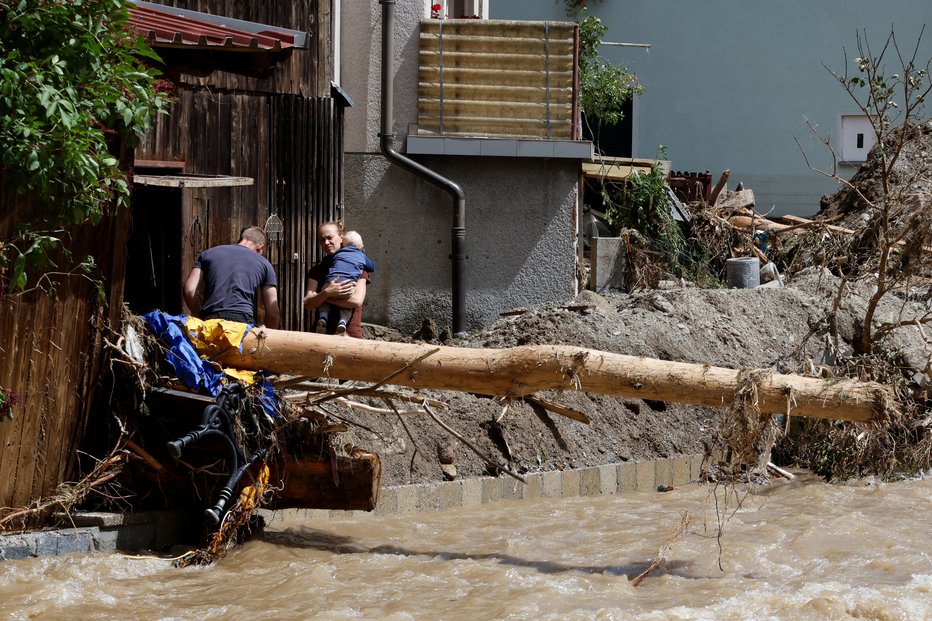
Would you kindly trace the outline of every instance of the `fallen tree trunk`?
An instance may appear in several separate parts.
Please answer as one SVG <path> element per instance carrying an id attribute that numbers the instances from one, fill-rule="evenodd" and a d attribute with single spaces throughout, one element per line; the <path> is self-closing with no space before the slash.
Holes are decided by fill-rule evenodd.
<path id="1" fill-rule="evenodd" d="M 258 328 L 251 330 L 243 344 L 242 353 L 230 348 L 210 357 L 226 367 L 310 376 L 377 382 L 395 374 L 387 383 L 423 389 L 451 390 L 489 395 L 519 397 L 546 390 L 567 390 L 725 408 L 733 402 L 735 391 L 743 381 L 739 370 L 615 354 L 569 346 L 540 345 L 500 349 L 479 349 L 385 342 Z M 891 390 L 881 384 L 844 379 L 823 379 L 773 372 L 758 380 L 758 406 L 761 412 L 864 422 L 882 416 L 895 404 Z"/>

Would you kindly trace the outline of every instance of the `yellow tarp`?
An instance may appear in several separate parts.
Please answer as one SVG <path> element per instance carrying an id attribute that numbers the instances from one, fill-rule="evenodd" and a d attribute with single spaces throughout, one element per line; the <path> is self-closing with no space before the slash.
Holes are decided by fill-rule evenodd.
<path id="1" fill-rule="evenodd" d="M 250 324 L 220 319 L 202 320 L 188 315 L 186 326 L 190 340 L 199 354 L 205 357 L 230 348 L 239 349 L 249 329 Z M 222 372 L 249 385 L 254 383 L 254 372 L 250 371 L 224 368 Z"/>

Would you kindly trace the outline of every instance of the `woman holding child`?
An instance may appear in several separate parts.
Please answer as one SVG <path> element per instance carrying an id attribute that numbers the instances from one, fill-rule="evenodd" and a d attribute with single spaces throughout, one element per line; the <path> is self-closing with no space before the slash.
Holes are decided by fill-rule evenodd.
<path id="1" fill-rule="evenodd" d="M 353 232 L 344 232 L 341 223 L 327 222 L 318 227 L 318 242 L 326 257 L 319 263 L 314 265 L 308 273 L 306 293 L 303 303 L 306 310 L 318 310 L 315 319 L 316 332 L 343 334 L 362 339 L 361 320 L 361 309 L 365 300 L 369 274 L 375 268 L 365 255 L 361 238 Z"/>

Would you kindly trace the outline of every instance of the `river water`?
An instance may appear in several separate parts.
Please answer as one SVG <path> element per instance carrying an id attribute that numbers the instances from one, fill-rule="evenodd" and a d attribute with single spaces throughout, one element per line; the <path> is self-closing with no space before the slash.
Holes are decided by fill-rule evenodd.
<path id="1" fill-rule="evenodd" d="M 795 481 L 767 486 L 743 497 L 739 508 L 730 497 L 731 516 L 720 544 L 715 535 L 716 512 L 707 487 L 691 486 L 664 493 L 633 493 L 616 496 L 514 502 L 435 513 L 319 521 L 293 519 L 272 521 L 262 537 L 238 548 L 215 566 L 175 569 L 165 560 L 117 555 L 73 555 L 0 563 L 0 619 L 201 619 L 205 620 L 308 619 L 793 619 L 932 619 L 932 478 L 891 483 L 864 481 L 833 486 L 802 476 Z M 680 522 L 684 511 L 692 516 L 686 535 L 672 544 L 666 560 L 636 588 L 630 581 L 645 569 Z"/>

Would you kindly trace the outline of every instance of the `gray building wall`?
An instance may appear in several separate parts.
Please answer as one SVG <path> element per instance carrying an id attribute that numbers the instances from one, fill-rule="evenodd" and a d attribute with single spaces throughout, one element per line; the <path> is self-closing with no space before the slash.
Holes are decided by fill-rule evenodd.
<path id="1" fill-rule="evenodd" d="M 893 24 L 901 48 L 911 55 L 922 25 L 932 21 L 932 3 L 927 0 L 784 0 L 777 2 L 738 0 L 654 0 L 650 2 L 605 1 L 589 9 L 608 27 L 607 41 L 651 44 L 649 51 L 631 48 L 602 48 L 605 57 L 636 72 L 646 89 L 639 103 L 639 135 L 636 156 L 654 158 L 659 144 L 664 145 L 675 170 L 711 171 L 716 179 L 723 169 L 730 168 L 732 188 L 739 180 L 754 190 L 760 210 L 774 209 L 773 213 L 813 214 L 818 208 L 820 196 L 838 189 L 832 181 L 809 170 L 794 139 L 798 139 L 816 165 L 830 168 L 830 153 L 809 133 L 803 118 L 809 118 L 822 132 L 838 140 L 840 114 L 858 113 L 853 103 L 824 66 L 843 71 L 845 48 L 851 60 L 856 56 L 856 32 L 866 28 L 872 49 L 879 52 Z M 564 19 L 563 7 L 550 0 L 492 0 L 491 15 L 494 19 Z M 926 32 L 917 57 L 922 67 L 932 56 L 932 37 Z M 841 170 L 847 178 L 857 169 L 849 165 Z"/>
<path id="2" fill-rule="evenodd" d="M 573 241 L 575 234 L 576 167 L 557 160 L 544 160 L 437 156 L 420 158 L 421 162 L 460 183 L 467 196 L 466 322 L 471 328 L 496 319 L 500 311 L 573 296 L 574 292 L 575 255 Z M 367 252 L 376 265 L 363 320 L 391 325 L 407 331 L 415 330 L 426 316 L 442 325 L 449 325 L 451 316 L 451 246 L 452 202 L 448 194 L 392 165 L 380 155 L 346 154 L 346 196 L 348 225 L 363 232 Z"/>
<path id="3" fill-rule="evenodd" d="M 371 0 L 343 0 L 341 25 L 341 85 L 355 102 L 345 116 L 345 219 L 348 227 L 359 230 L 377 269 L 367 296 L 364 321 L 389 325 L 410 332 L 418 328 L 424 318 L 432 318 L 443 328 L 451 324 L 451 248 L 452 202 L 449 195 L 407 172 L 389 164 L 379 153 L 380 101 L 381 5 Z M 575 220 L 579 165 L 578 160 L 434 156 L 417 156 L 417 160 L 456 181 L 466 193 L 466 321 L 470 328 L 495 320 L 502 310 L 571 297 L 575 292 Z M 418 26 L 425 6 L 422 0 L 397 0 L 395 20 L 395 105 L 393 129 L 397 148 L 404 153 L 404 139 L 417 118 Z"/>

